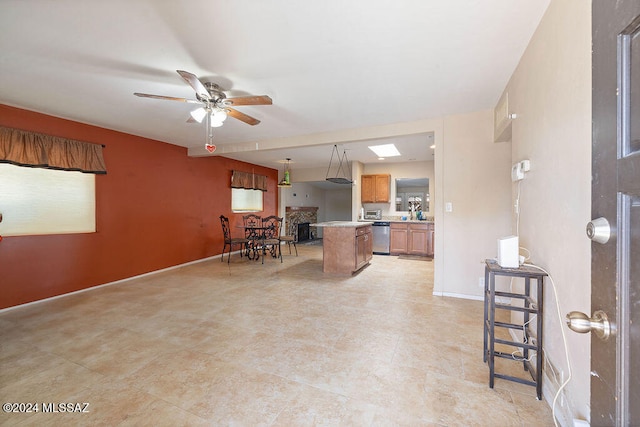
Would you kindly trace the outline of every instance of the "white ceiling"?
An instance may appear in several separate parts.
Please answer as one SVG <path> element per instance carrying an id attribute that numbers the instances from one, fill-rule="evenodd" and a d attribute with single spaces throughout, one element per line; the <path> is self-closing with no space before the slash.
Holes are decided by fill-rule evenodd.
<path id="1" fill-rule="evenodd" d="M 232 152 L 237 145 L 259 146 L 261 141 L 271 141 L 268 150 L 252 150 L 223 155 L 279 169 L 281 160 L 289 156 L 300 167 L 317 167 L 328 162 L 335 142 L 350 158 L 366 163 L 379 161 L 365 148 L 378 140 L 352 143 L 350 130 L 408 122 L 494 107 L 550 0 L 327 0 L 319 2 L 280 0 L 106 0 L 0 0 L 0 103 L 188 147 L 191 154 L 204 154 L 205 125 L 186 122 L 194 104 L 134 97 L 137 92 L 195 99 L 194 92 L 175 71 L 181 69 L 197 75 L 201 81 L 217 82 L 229 95 L 270 95 L 274 105 L 235 107 L 263 122 L 254 127 L 231 118 L 214 131 L 218 152 Z M 432 159 L 432 153 L 422 144 L 427 134 L 393 138 L 403 155 L 400 161 Z M 333 131 L 333 142 L 321 147 L 292 148 L 297 137 Z"/>

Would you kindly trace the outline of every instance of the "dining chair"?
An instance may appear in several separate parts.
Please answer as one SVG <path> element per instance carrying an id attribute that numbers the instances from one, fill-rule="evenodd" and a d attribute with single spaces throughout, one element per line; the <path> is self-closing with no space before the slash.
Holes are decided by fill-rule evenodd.
<path id="1" fill-rule="evenodd" d="M 247 256 L 251 259 L 258 260 L 259 254 L 256 252 L 260 249 L 259 242 L 261 239 L 262 230 L 258 228 L 262 226 L 262 217 L 256 214 L 247 214 L 242 217 L 244 226 L 245 238 L 249 241 L 246 248 Z"/>
<path id="2" fill-rule="evenodd" d="M 298 225 L 293 222 L 289 222 L 288 225 L 289 232 L 287 234 L 283 235 L 280 236 L 280 241 L 286 243 L 288 246 L 289 250 L 289 254 L 291 254 L 291 244 L 293 244 L 295 251 L 297 257 L 298 255 L 296 243 L 294 227 L 298 227 L 296 226 Z"/>
<path id="3" fill-rule="evenodd" d="M 248 214 L 243 216 L 243 222 L 245 229 L 245 238 L 249 238 L 253 232 L 250 227 L 258 227 L 262 226 L 262 220 L 261 216 L 254 214 Z"/>
<path id="4" fill-rule="evenodd" d="M 280 244 L 281 245 L 280 236 L 283 218 L 273 215 L 262 218 L 263 236 L 263 241 L 262 262 L 264 265 L 264 258 L 267 252 L 267 251 L 274 257 L 279 257 L 282 264 L 283 260 Z"/>
<path id="5" fill-rule="evenodd" d="M 229 246 L 228 264 L 230 261 L 230 256 L 232 249 L 233 245 L 241 246 L 240 255 L 242 257 L 244 248 L 245 249 L 249 239 L 243 238 L 235 238 L 231 237 L 231 231 L 229 223 L 229 219 L 223 215 L 220 215 L 221 224 L 223 229 L 224 243 L 223 249 L 221 257 L 221 263 L 223 260 L 225 251 L 227 246 Z"/>

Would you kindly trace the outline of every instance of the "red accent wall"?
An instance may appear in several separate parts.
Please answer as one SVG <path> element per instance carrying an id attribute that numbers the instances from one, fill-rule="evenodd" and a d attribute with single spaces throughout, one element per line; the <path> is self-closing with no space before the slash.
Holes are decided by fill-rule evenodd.
<path id="1" fill-rule="evenodd" d="M 232 228 L 241 222 L 241 216 L 231 213 L 231 171 L 235 169 L 268 176 L 268 190 L 264 195 L 264 215 L 278 214 L 277 170 L 217 156 L 188 158 L 186 148 L 11 107 L 0 105 L 0 125 L 105 145 L 104 154 L 108 174 L 96 176 L 96 233 L 80 234 L 4 237 L 0 242 L 0 309 L 71 292 L 220 254 L 224 245 L 219 217 L 222 213 L 230 218 Z"/>

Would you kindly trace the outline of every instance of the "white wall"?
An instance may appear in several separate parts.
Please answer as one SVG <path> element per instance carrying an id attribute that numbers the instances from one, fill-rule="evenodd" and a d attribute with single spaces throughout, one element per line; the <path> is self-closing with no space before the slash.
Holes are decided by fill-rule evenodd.
<path id="1" fill-rule="evenodd" d="M 510 111 L 517 114 L 512 126 L 512 162 L 528 158 L 531 162 L 531 170 L 521 184 L 520 209 L 520 244 L 530 250 L 532 261 L 550 272 L 556 287 L 561 316 L 574 309 L 590 314 L 590 243 L 585 234 L 585 225 L 590 219 L 591 139 L 591 2 L 582 0 L 553 0 L 506 88 L 509 95 Z M 573 377 L 567 388 L 568 405 L 557 409 L 567 417 L 589 419 L 590 379 L 590 337 L 569 332 L 556 311 L 556 301 L 551 283 L 547 281 L 545 291 L 544 348 L 546 357 L 567 377 L 568 373 L 561 328 L 567 333 Z M 513 185 L 513 200 L 516 196 L 517 186 Z M 516 219 L 514 215 L 513 224 L 514 233 Z M 545 395 L 548 401 L 554 396 Z"/>
<path id="2" fill-rule="evenodd" d="M 434 288 L 434 294 L 479 299 L 483 298 L 483 289 L 479 285 L 479 279 L 484 277 L 484 259 L 496 257 L 496 240 L 510 233 L 510 220 L 511 187 L 510 181 L 511 145 L 493 143 L 493 110 L 486 110 L 474 113 L 445 117 L 443 121 L 443 139 L 441 149 L 436 152 L 436 161 L 442 160 L 442 173 L 435 178 L 441 194 L 435 194 L 441 204 L 451 203 L 453 210 L 447 213 L 441 205 L 436 221 L 436 230 L 440 230 L 440 236 L 436 235 L 436 267 L 437 277 Z"/>
<path id="3" fill-rule="evenodd" d="M 310 184 L 302 182 L 293 182 L 291 187 L 280 189 L 280 197 L 284 204 L 284 206 L 309 207 L 315 207 L 324 208 L 325 198 L 324 190 L 315 187 Z M 319 211 L 318 214 L 319 216 L 324 214 Z"/>
<path id="4" fill-rule="evenodd" d="M 329 221 L 336 220 L 343 220 L 350 221 L 352 218 L 352 186 L 345 186 L 346 188 L 342 189 L 325 191 L 325 199 L 324 204 L 326 216 L 323 220 Z"/>

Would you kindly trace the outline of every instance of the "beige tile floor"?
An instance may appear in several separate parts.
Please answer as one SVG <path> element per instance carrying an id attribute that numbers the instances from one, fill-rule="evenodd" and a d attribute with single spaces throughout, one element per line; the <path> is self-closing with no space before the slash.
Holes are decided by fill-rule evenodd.
<path id="1" fill-rule="evenodd" d="M 495 390 L 488 387 L 488 368 L 482 361 L 482 302 L 432 296 L 433 262 L 375 256 L 370 266 L 350 278 L 322 274 L 322 246 L 299 246 L 299 257 L 285 254 L 284 263 L 268 258 L 263 265 L 234 255 L 230 265 L 217 259 L 0 313 L 0 395 L 2 402 L 45 403 L 89 403 L 88 413 L 0 413 L 0 424 L 14 426 L 76 425 L 133 426 L 225 426 L 553 426 L 550 408 L 545 402 L 535 400 L 534 388 L 497 379 Z M 519 364 L 505 361 L 508 369 Z"/>

